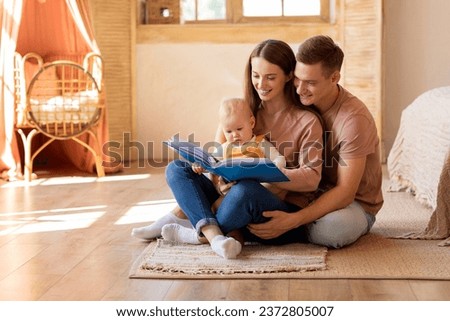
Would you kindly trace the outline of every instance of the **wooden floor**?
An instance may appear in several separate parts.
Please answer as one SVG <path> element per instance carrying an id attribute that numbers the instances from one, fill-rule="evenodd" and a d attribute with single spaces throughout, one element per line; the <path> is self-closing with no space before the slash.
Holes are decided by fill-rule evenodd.
<path id="1" fill-rule="evenodd" d="M 163 214 L 174 205 L 170 192 L 165 185 L 163 168 L 137 168 L 135 163 L 131 168 L 125 168 L 123 172 L 101 179 L 91 176 L 62 172 L 63 176 L 50 178 L 44 172 L 30 184 L 19 181 L 13 182 L 0 181 L 0 300 L 197 300 L 254 300 L 258 301 L 273 300 L 357 300 L 361 301 L 394 300 L 450 300 L 450 281 L 404 280 L 307 279 L 293 280 L 145 280 L 128 278 L 128 272 L 131 265 L 147 244 L 131 237 L 130 232 L 133 227 L 141 226 Z"/>

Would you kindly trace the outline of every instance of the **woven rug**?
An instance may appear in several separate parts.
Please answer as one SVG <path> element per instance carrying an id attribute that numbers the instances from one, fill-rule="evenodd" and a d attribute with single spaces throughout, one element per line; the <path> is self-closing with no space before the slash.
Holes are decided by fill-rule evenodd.
<path id="1" fill-rule="evenodd" d="M 305 244 L 294 244 L 287 246 L 244 246 L 243 251 L 237 260 L 228 260 L 222 259 L 213 253 L 208 246 L 188 245 L 172 245 L 159 242 L 151 242 L 134 264 L 130 271 L 130 278 L 180 278 L 184 279 L 217 278 L 336 278 L 373 279 L 427 279 L 450 280 L 450 248 L 438 246 L 440 240 L 421 240 L 399 239 L 397 237 L 406 233 L 423 230 L 427 225 L 432 211 L 416 201 L 411 194 L 403 192 L 395 193 L 385 193 L 385 204 L 377 216 L 377 221 L 369 234 L 362 237 L 355 243 L 345 248 L 324 250 L 324 248 Z"/>
<path id="2" fill-rule="evenodd" d="M 297 275 L 307 271 L 316 270 L 322 270 L 326 268 L 325 259 L 327 248 L 308 244 L 291 244 L 280 246 L 271 246 L 256 244 L 246 244 L 237 259 L 229 260 L 220 257 L 212 251 L 209 245 L 198 245 L 176 244 L 159 239 L 150 244 L 138 260 L 135 266 L 131 270 L 130 277 L 135 278 L 256 278 L 279 278 Z"/>

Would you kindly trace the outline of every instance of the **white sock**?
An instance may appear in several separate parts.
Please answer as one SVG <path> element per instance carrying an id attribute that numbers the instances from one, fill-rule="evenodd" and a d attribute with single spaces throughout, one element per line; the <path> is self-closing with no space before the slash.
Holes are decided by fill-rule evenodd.
<path id="1" fill-rule="evenodd" d="M 218 235 L 213 238 L 211 242 L 211 247 L 213 251 L 222 257 L 228 259 L 232 259 L 236 258 L 241 251 L 242 247 L 241 243 L 231 237 L 227 237 L 222 235 Z"/>
<path id="2" fill-rule="evenodd" d="M 187 227 L 192 227 L 192 225 L 188 219 L 183 219 L 179 218 L 171 212 L 170 212 L 165 215 L 161 217 L 153 223 L 147 226 L 142 227 L 138 228 L 133 228 L 131 235 L 137 238 L 148 240 L 156 238 L 161 236 L 161 230 L 164 225 L 172 223 L 176 223 L 182 226 Z"/>
<path id="3" fill-rule="evenodd" d="M 167 224 L 163 226 L 161 234 L 164 240 L 180 243 L 197 244 L 201 244 L 198 238 L 198 235 L 196 231 L 193 227 L 185 227 L 181 225 L 174 223 L 170 223 L 172 224 Z"/>

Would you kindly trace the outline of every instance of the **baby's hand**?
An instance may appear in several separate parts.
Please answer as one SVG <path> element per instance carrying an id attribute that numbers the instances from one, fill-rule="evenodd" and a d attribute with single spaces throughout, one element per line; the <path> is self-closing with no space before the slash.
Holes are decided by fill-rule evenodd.
<path id="1" fill-rule="evenodd" d="M 201 165 L 197 163 L 193 163 L 191 167 L 192 167 L 192 170 L 196 173 L 200 175 L 201 174 L 204 172 L 205 172 L 205 170 Z"/>

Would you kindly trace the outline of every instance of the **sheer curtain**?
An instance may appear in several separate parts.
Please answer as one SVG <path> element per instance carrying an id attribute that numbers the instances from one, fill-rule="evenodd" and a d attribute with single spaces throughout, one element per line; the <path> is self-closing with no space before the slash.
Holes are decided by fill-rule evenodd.
<path id="1" fill-rule="evenodd" d="M 95 39 L 93 27 L 87 0 L 66 0 L 67 7 L 70 11 L 74 21 L 80 33 L 92 52 L 100 53 L 97 43 Z M 100 122 L 97 134 L 101 147 L 109 141 L 108 118 L 108 108 L 106 108 L 102 116 L 103 118 Z M 110 157 L 105 153 L 103 151 L 102 155 L 104 162 L 105 172 L 114 172 L 121 169 L 121 164 L 113 164 Z M 94 161 L 91 153 L 88 156 L 90 160 L 90 168 L 93 168 Z M 101 84 L 103 90 L 106 90 L 103 83 L 103 78 Z M 94 77 L 96 77 L 96 71 L 94 68 Z"/>
<path id="2" fill-rule="evenodd" d="M 13 68 L 14 54 L 16 47 L 16 42 L 20 24 L 23 0 L 0 0 L 1 8 L 1 16 L 0 53 L 0 157 L 0 171 L 4 179 L 13 179 L 19 176 L 21 172 L 20 159 L 17 142 L 14 129 L 15 116 L 14 105 L 14 89 Z"/>

